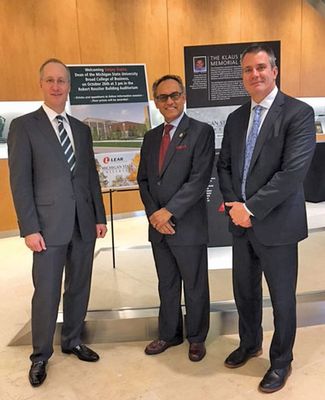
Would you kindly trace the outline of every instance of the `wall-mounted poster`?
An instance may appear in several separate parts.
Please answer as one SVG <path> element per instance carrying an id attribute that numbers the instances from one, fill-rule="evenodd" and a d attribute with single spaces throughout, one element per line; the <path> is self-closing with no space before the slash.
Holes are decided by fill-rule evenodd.
<path id="1" fill-rule="evenodd" d="M 185 56 L 185 71 L 186 81 L 187 103 L 187 108 L 229 106 L 236 105 L 240 105 L 247 101 L 248 95 L 242 83 L 240 59 L 241 53 L 252 43 L 237 43 L 235 44 L 207 45 L 203 46 L 192 46 L 184 48 Z M 265 44 L 272 48 L 275 52 L 278 68 L 280 65 L 280 41 L 270 41 L 268 42 L 257 42 L 255 43 Z M 280 75 L 277 76 L 277 86 L 280 87 Z"/>
<path id="2" fill-rule="evenodd" d="M 107 65 L 75 65 L 69 66 L 71 74 L 71 90 L 70 95 L 71 113 L 90 127 L 92 134 L 95 152 L 107 152 L 107 148 L 120 149 L 141 147 L 144 134 L 150 127 L 149 101 L 145 65 Z"/>
<path id="3" fill-rule="evenodd" d="M 248 95 L 243 85 L 240 61 L 240 55 L 251 43 L 220 44 L 199 46 L 184 47 L 187 106 L 187 113 L 192 117 L 208 123 L 214 127 L 216 148 L 220 148 L 223 135 L 223 129 L 228 115 L 237 108 L 248 100 Z M 256 42 L 254 43 L 266 44 L 274 50 L 276 56 L 279 73 L 277 77 L 277 86 L 280 87 L 280 41 L 269 41 L 267 42 Z"/>

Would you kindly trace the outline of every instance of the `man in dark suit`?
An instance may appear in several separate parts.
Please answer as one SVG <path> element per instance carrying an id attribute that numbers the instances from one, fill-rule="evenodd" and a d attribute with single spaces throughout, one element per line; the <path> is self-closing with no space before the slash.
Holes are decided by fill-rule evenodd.
<path id="1" fill-rule="evenodd" d="M 185 96 L 183 83 L 180 77 L 173 75 L 164 75 L 153 84 L 153 93 L 156 106 L 164 117 L 165 123 L 146 133 L 141 151 L 138 179 L 141 197 L 149 220 L 149 238 L 151 242 L 159 283 L 160 308 L 159 317 L 159 338 L 148 345 L 145 350 L 147 355 L 159 354 L 171 346 L 183 343 L 183 325 L 181 307 L 181 294 L 182 280 L 184 285 L 186 312 L 186 330 L 189 343 L 189 357 L 191 361 L 199 361 L 206 355 L 205 342 L 209 326 L 209 296 L 207 262 L 207 243 L 208 239 L 206 197 L 206 188 L 209 182 L 215 153 L 214 144 L 214 132 L 211 126 L 188 117 L 184 112 Z"/>
<path id="2" fill-rule="evenodd" d="M 241 59 L 244 86 L 251 97 L 251 101 L 230 114 L 227 120 L 218 165 L 220 186 L 230 217 L 230 230 L 233 235 L 233 276 L 234 294 L 239 316 L 239 325 L 240 347 L 230 354 L 224 364 L 230 368 L 241 367 L 249 358 L 262 354 L 262 271 L 266 279 L 273 306 L 275 329 L 270 349 L 270 358 L 271 366 L 260 383 L 259 389 L 264 392 L 273 392 L 282 388 L 291 372 L 292 353 L 296 329 L 296 304 L 295 295 L 297 275 L 297 242 L 307 237 L 307 227 L 303 186 L 303 181 L 313 154 L 315 143 L 314 113 L 311 107 L 304 103 L 288 96 L 278 90 L 275 81 L 278 72 L 273 51 L 264 45 L 252 45 L 243 52 Z"/>
<path id="3" fill-rule="evenodd" d="M 66 114 L 65 106 L 70 87 L 70 76 L 68 68 L 58 59 L 49 59 L 40 67 L 40 85 L 44 98 L 44 104 L 39 110 L 15 119 L 11 124 L 8 137 L 8 147 L 11 187 L 21 235 L 29 249 L 33 251 L 33 273 L 34 293 L 32 301 L 32 330 L 33 352 L 31 356 L 32 365 L 29 374 L 29 379 L 32 386 L 40 386 L 46 378 L 46 365 L 53 352 L 53 340 L 60 297 L 63 270 L 65 266 L 65 289 L 63 297 L 63 309 L 64 319 L 61 336 L 61 345 L 63 353 L 73 353 L 80 359 L 86 361 L 97 361 L 100 357 L 81 342 L 81 334 L 89 297 L 94 249 L 96 237 L 104 237 L 107 231 L 105 213 L 92 147 L 92 140 L 89 128 L 76 119 Z"/>

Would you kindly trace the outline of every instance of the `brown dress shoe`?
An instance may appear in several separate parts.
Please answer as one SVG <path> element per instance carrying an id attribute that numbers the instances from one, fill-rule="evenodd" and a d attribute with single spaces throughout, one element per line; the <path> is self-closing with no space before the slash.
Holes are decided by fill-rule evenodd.
<path id="1" fill-rule="evenodd" d="M 180 339 L 174 342 L 167 342 L 163 340 L 157 339 L 147 345 L 144 351 L 148 355 L 154 355 L 162 353 L 170 347 L 180 345 L 183 341 L 183 339 Z"/>
<path id="2" fill-rule="evenodd" d="M 202 360 L 206 354 L 206 350 L 204 342 L 200 342 L 202 343 L 190 343 L 189 352 L 189 359 L 194 362 L 197 362 Z"/>
<path id="3" fill-rule="evenodd" d="M 224 363 L 225 366 L 229 368 L 237 368 L 243 366 L 249 359 L 253 357 L 257 357 L 262 354 L 262 350 L 261 348 L 259 349 L 250 351 L 242 347 L 239 347 L 230 354 L 226 359 Z"/>

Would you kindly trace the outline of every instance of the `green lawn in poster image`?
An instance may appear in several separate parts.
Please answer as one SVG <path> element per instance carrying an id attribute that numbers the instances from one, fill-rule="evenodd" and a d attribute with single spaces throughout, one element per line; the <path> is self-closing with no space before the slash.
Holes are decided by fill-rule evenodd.
<path id="1" fill-rule="evenodd" d="M 96 147 L 116 147 L 135 148 L 141 148 L 142 142 L 143 141 L 115 141 L 117 142 L 111 141 L 107 142 L 99 141 L 93 141 L 93 146 Z"/>

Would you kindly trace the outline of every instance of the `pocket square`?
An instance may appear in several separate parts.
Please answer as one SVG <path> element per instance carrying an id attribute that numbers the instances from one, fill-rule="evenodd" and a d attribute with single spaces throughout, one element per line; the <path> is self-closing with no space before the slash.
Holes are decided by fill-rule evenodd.
<path id="1" fill-rule="evenodd" d="M 176 150 L 183 150 L 187 149 L 187 145 L 178 145 L 180 146 L 176 146 Z"/>

